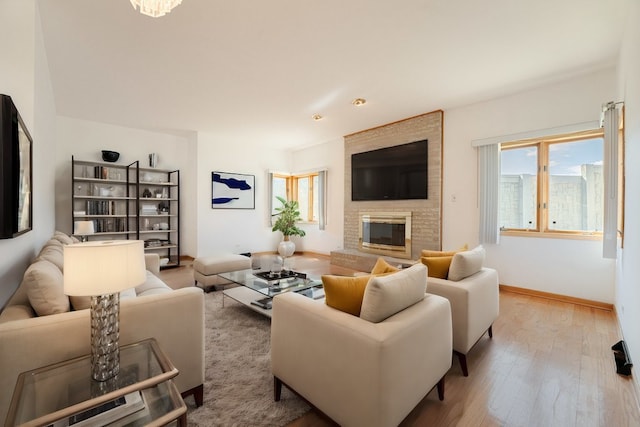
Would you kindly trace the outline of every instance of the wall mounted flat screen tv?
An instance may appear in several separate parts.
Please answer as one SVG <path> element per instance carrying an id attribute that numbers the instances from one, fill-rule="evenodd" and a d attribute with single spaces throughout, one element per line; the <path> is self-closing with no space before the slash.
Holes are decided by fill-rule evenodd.
<path id="1" fill-rule="evenodd" d="M 352 201 L 393 200 L 422 199 L 428 199 L 428 185 L 427 174 L 428 170 L 427 139 L 414 142 L 360 153 L 356 153 L 351 156 L 351 175 L 352 180 L 351 187 Z"/>
<path id="2" fill-rule="evenodd" d="M 12 238 L 31 230 L 32 226 L 32 139 L 18 112 L 10 96 L 0 94 L 0 239 Z"/>

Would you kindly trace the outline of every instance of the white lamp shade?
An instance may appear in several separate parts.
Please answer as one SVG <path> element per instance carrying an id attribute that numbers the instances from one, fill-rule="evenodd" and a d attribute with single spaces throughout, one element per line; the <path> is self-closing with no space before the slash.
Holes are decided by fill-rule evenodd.
<path id="1" fill-rule="evenodd" d="M 96 233 L 95 232 L 94 225 L 94 221 L 75 221 L 74 224 L 74 234 L 77 235 L 84 236 L 88 235 Z"/>
<path id="2" fill-rule="evenodd" d="M 73 296 L 95 296 L 116 293 L 142 284 L 146 278 L 144 254 L 144 243 L 140 240 L 112 240 L 77 243 L 64 246 L 64 293 Z"/>

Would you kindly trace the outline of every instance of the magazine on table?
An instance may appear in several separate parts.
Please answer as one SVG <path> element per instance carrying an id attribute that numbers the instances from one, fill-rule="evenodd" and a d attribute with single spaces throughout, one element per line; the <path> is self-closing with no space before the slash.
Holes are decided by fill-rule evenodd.
<path id="1" fill-rule="evenodd" d="M 93 426 L 91 427 L 103 426 L 111 423 L 145 408 L 145 403 L 140 391 L 136 391 L 84 411 L 80 412 L 49 425 L 49 427 L 84 427 Z"/>

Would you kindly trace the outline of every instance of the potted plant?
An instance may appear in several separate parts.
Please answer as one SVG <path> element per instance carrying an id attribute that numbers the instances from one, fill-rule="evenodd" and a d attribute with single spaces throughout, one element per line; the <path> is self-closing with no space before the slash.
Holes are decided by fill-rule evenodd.
<path id="1" fill-rule="evenodd" d="M 282 206 L 275 208 L 277 218 L 272 228 L 272 231 L 281 231 L 285 239 L 279 244 L 278 249 L 279 254 L 283 257 L 291 256 L 295 251 L 295 244 L 290 240 L 290 236 L 295 235 L 302 237 L 306 235 L 305 231 L 296 226 L 296 222 L 301 220 L 298 202 L 294 200 L 288 201 L 281 197 L 277 196 L 276 197 Z"/>

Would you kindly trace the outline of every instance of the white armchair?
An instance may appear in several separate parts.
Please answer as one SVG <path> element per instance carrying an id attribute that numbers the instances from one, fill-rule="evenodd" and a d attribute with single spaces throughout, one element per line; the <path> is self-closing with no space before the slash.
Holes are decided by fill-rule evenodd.
<path id="1" fill-rule="evenodd" d="M 476 273 L 457 281 L 429 277 L 427 283 L 427 292 L 445 297 L 450 301 L 451 305 L 453 324 L 453 349 L 459 360 L 464 376 L 468 376 L 468 371 L 466 355 L 486 331 L 491 339 L 493 335 L 492 326 L 499 313 L 499 287 L 498 274 L 496 270 L 484 267 Z"/>
<path id="2" fill-rule="evenodd" d="M 444 398 L 444 376 L 451 366 L 452 342 L 450 303 L 444 298 L 428 294 L 420 301 L 378 323 L 373 323 L 364 319 L 335 309 L 322 302 L 291 292 L 276 297 L 273 302 L 271 336 L 271 359 L 274 378 L 274 398 L 278 402 L 282 384 L 293 390 L 341 426 L 397 426 L 437 383 L 440 401 Z"/>

